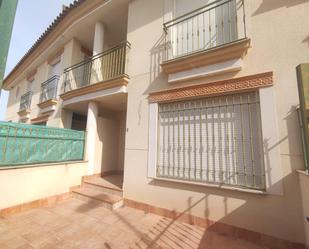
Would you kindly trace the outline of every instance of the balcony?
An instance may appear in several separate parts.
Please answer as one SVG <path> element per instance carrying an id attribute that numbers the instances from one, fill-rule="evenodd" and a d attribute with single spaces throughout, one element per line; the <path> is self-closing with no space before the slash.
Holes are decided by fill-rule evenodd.
<path id="1" fill-rule="evenodd" d="M 54 107 L 57 103 L 57 92 L 59 77 L 60 76 L 56 75 L 41 84 L 41 89 L 40 102 L 38 105 L 42 110 L 49 109 L 48 107 Z"/>
<path id="2" fill-rule="evenodd" d="M 164 71 L 169 74 L 175 73 L 188 70 L 195 68 L 242 58 L 245 54 L 250 45 L 250 40 L 246 37 L 246 30 L 244 0 L 219 0 L 214 2 L 172 20 L 164 24 L 165 42 L 165 54 L 164 61 L 161 65 Z"/>
<path id="3" fill-rule="evenodd" d="M 29 118 L 30 111 L 31 105 L 32 93 L 33 92 L 29 91 L 28 92 L 21 96 L 19 111 L 18 113 L 19 115 L 22 119 L 26 119 Z"/>
<path id="4" fill-rule="evenodd" d="M 98 92 L 98 91 L 120 86 L 126 86 L 128 82 L 128 77 L 126 74 L 126 59 L 130 46 L 130 42 L 123 42 L 118 45 L 77 64 L 65 69 L 64 74 L 63 94 L 61 94 L 61 98 L 65 100 L 84 95 Z"/>

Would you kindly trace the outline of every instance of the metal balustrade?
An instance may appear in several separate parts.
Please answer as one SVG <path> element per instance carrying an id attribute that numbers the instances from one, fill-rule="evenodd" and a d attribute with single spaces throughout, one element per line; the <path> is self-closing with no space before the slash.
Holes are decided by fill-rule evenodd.
<path id="1" fill-rule="evenodd" d="M 29 91 L 28 92 L 21 96 L 20 105 L 19 111 L 22 111 L 30 109 L 31 105 L 32 93 L 33 92 Z"/>
<path id="2" fill-rule="evenodd" d="M 118 77 L 125 74 L 126 60 L 127 53 L 130 46 L 130 42 L 124 42 L 116 46 L 92 57 L 82 62 L 65 69 L 64 74 L 65 74 L 64 87 L 63 91 L 66 92 L 100 82 L 110 80 Z"/>
<path id="3" fill-rule="evenodd" d="M 186 181 L 230 185 L 261 190 L 265 190 L 265 177 L 261 128 L 260 110 L 259 97 L 257 92 L 207 98 L 195 100 L 170 103 L 159 104 L 158 127 L 158 143 L 157 176 L 163 178 L 175 179 Z"/>
<path id="4" fill-rule="evenodd" d="M 41 84 L 41 88 L 40 103 L 41 103 L 48 100 L 55 99 L 57 98 L 57 89 L 58 85 L 59 77 L 60 76 L 56 75 Z"/>
<path id="5" fill-rule="evenodd" d="M 218 0 L 209 4 L 179 17 L 164 24 L 166 61 L 216 47 L 233 42 L 234 41 L 246 38 L 245 10 L 244 5 L 244 0 Z"/>

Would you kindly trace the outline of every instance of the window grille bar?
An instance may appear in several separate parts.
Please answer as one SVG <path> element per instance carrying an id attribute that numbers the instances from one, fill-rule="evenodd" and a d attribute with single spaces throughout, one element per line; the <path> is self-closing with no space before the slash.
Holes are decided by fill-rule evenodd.
<path id="1" fill-rule="evenodd" d="M 214 109 L 212 109 L 212 121 L 213 119 L 212 126 L 212 141 L 213 147 L 212 145 L 213 159 L 213 175 L 212 173 L 213 178 L 213 182 L 216 182 L 216 171 L 215 167 L 216 163 L 216 153 L 215 136 L 215 124 L 214 119 L 215 121 Z M 215 100 L 213 97 L 213 107 L 215 104 Z"/>
<path id="2" fill-rule="evenodd" d="M 202 110 L 200 107 L 199 112 L 199 131 L 200 147 L 199 153 L 200 155 L 200 180 L 202 180 L 203 176 L 202 171 L 203 173 L 203 156 L 202 158 L 203 151 L 204 147 L 203 149 L 202 128 Z M 202 103 L 200 103 L 200 106 L 202 106 Z"/>
<path id="3" fill-rule="evenodd" d="M 256 92 L 233 95 L 214 97 L 196 100 L 159 104 L 159 108 L 158 119 L 159 123 L 158 132 L 158 145 L 157 176 L 161 177 L 177 179 L 188 181 L 230 185 L 256 189 L 265 189 L 265 176 L 262 149 L 259 98 Z"/>
<path id="4" fill-rule="evenodd" d="M 258 122 L 257 121 L 258 132 L 258 137 L 257 139 L 259 146 L 260 149 L 258 155 L 259 153 L 259 158 L 263 158 L 263 142 L 262 137 L 263 139 L 262 133 L 261 116 L 260 111 L 257 111 L 257 116 Z M 261 176 L 262 176 L 260 180 L 261 181 L 261 185 L 264 186 L 266 185 L 265 180 L 265 167 L 261 167 Z M 260 103 L 258 102 L 256 102 L 256 110 L 260 110 Z M 255 93 L 255 99 L 257 100 L 259 97 L 258 93 L 256 91 Z"/>
<path id="5" fill-rule="evenodd" d="M 209 166 L 208 168 L 209 162 L 209 155 L 208 157 L 209 151 L 208 142 L 208 138 L 209 134 L 208 136 L 209 131 L 208 126 L 208 111 L 206 107 L 205 111 L 206 127 L 206 137 L 205 135 L 206 143 L 206 151 L 207 155 L 206 153 L 207 165 L 206 164 L 207 168 L 207 178 L 206 180 L 208 183 L 209 179 Z"/>
<path id="6" fill-rule="evenodd" d="M 249 121 L 250 137 L 250 152 L 252 167 L 253 186 L 256 187 L 255 170 L 254 152 L 253 149 L 253 139 L 252 122 L 251 106 L 250 101 L 250 95 L 248 95 L 248 105 L 249 117 Z"/>

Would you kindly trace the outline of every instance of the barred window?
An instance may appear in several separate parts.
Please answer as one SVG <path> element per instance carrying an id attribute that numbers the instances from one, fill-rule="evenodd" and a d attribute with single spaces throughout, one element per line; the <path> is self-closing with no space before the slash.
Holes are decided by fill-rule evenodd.
<path id="1" fill-rule="evenodd" d="M 265 189 L 265 179 L 261 127 L 259 97 L 257 92 L 239 94 L 207 98 L 195 100 L 159 104 L 158 119 L 158 132 L 157 177 L 175 179 L 188 181 L 230 185 L 256 189 Z"/>

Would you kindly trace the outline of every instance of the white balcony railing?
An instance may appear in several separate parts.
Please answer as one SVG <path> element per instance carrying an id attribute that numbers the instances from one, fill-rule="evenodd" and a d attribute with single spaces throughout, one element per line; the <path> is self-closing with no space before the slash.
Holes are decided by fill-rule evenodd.
<path id="1" fill-rule="evenodd" d="M 43 83 L 42 82 L 41 88 L 40 103 L 41 103 L 48 100 L 55 99 L 57 98 L 57 89 L 58 85 L 59 77 L 60 76 L 56 75 L 54 76 Z"/>
<path id="2" fill-rule="evenodd" d="M 233 42 L 234 41 L 246 38 L 246 30 L 244 4 L 244 0 L 218 0 L 200 8 L 179 17 L 164 24 L 165 38 L 165 48 L 166 54 L 165 59 L 166 61 L 216 47 Z"/>
<path id="3" fill-rule="evenodd" d="M 19 111 L 29 110 L 31 106 L 32 93 L 33 92 L 29 91 L 28 92 L 21 96 L 20 105 Z"/>

